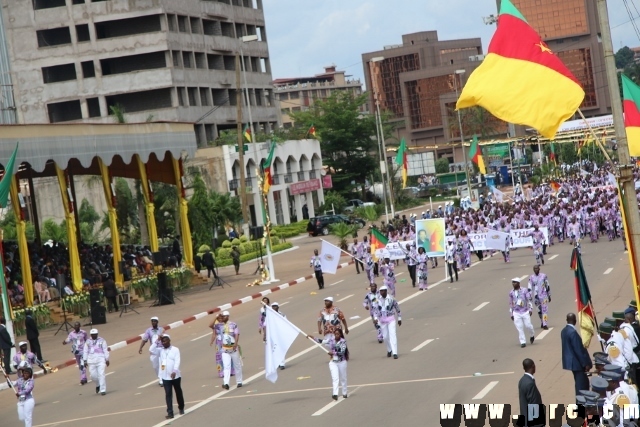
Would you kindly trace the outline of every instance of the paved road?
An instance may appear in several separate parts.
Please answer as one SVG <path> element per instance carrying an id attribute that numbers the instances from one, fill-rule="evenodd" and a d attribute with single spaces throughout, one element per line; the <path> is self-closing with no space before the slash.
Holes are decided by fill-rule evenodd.
<path id="1" fill-rule="evenodd" d="M 327 356 L 300 336 L 291 349 L 286 370 L 279 372 L 279 380 L 274 385 L 264 379 L 264 349 L 257 330 L 259 302 L 253 301 L 231 309 L 232 319 L 240 325 L 244 357 L 245 387 L 224 391 L 215 373 L 214 356 L 210 347 L 207 327 L 210 317 L 194 321 L 171 332 L 173 342 L 182 352 L 183 386 L 187 402 L 187 415 L 173 419 L 171 425 L 210 425 L 215 416 L 219 420 L 232 418 L 237 425 L 256 424 L 268 426 L 377 424 L 397 425 L 400 419 L 406 425 L 437 425 L 439 403 L 517 403 L 517 382 L 522 373 L 521 362 L 524 357 L 533 357 L 538 367 L 536 378 L 545 403 L 569 402 L 572 398 L 572 376 L 561 370 L 559 336 L 566 312 L 575 310 L 573 273 L 569 268 L 570 245 L 550 247 L 544 270 L 551 278 L 550 332 L 543 332 L 534 318 L 538 340 L 524 349 L 519 348 L 516 331 L 508 315 L 507 299 L 511 277 L 530 275 L 534 259 L 531 251 L 522 249 L 512 252 L 512 263 L 506 264 L 497 256 L 475 264 L 454 283 L 444 282 L 443 266 L 430 271 L 430 282 L 438 285 L 425 292 L 412 289 L 403 265 L 399 269 L 398 298 L 401 302 L 404 323 L 399 329 L 399 360 L 388 359 L 383 344 L 377 344 L 373 328 L 361 303 L 365 292 L 365 278 L 349 268 L 327 277 L 325 290 L 321 291 L 310 281 L 273 294 L 290 320 L 309 333 L 315 333 L 317 315 L 325 295 L 332 295 L 349 320 L 351 333 L 347 336 L 352 359 L 349 363 L 350 398 L 332 404 Z M 94 395 L 93 383 L 79 387 L 77 370 L 68 368 L 37 380 L 35 422 L 36 426 L 76 426 L 91 420 L 91 426 L 133 425 L 146 426 L 164 425 L 164 393 L 155 383 L 147 355 L 138 356 L 136 344 L 112 353 L 112 363 L 108 371 L 106 396 Z M 620 241 L 609 243 L 583 244 L 584 261 L 596 308 L 601 320 L 613 310 L 625 307 L 632 297 L 627 258 Z M 18 426 L 14 400 L 8 392 L 1 392 L 0 415 L 4 425 Z M 307 254 L 305 249 L 276 259 L 307 267 Z M 178 320 L 173 311 L 183 310 L 180 304 L 162 309 L 162 321 Z M 200 311 L 211 307 L 211 303 L 195 295 L 186 304 L 200 305 Z M 238 287 L 214 292 L 253 293 Z M 129 323 L 141 323 L 136 314 Z M 305 246 L 315 245 L 318 241 L 310 240 Z"/>

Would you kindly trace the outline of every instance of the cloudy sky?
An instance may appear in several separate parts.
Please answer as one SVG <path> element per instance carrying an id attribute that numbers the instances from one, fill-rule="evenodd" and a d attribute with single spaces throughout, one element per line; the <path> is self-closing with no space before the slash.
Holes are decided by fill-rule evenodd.
<path id="1" fill-rule="evenodd" d="M 338 68 L 357 78 L 363 78 L 362 53 L 380 50 L 386 45 L 401 44 L 401 34 L 437 29 L 439 40 L 481 37 L 485 53 L 495 26 L 484 25 L 482 17 L 496 14 L 496 0 L 490 0 L 310 0 L 263 0 L 273 78 L 311 76 L 322 72 L 325 65 L 336 64 Z M 608 0 L 611 26 L 615 51 L 626 44 L 631 47 L 640 46 L 640 40 L 633 27 L 622 0 Z M 637 10 L 640 10 L 640 0 L 627 0 L 640 28 L 640 21 Z"/>

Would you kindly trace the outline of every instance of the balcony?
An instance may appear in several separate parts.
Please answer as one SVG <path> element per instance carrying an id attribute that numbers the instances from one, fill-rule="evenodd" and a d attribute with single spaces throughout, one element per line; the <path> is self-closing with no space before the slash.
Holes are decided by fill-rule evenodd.
<path id="1" fill-rule="evenodd" d="M 279 185 L 280 183 L 280 175 L 274 175 L 273 178 L 273 185 Z"/>
<path id="2" fill-rule="evenodd" d="M 293 183 L 293 178 L 291 173 L 288 173 L 284 175 L 284 182 L 287 183 Z"/>
<path id="3" fill-rule="evenodd" d="M 309 179 L 316 179 L 316 172 L 315 170 L 311 170 L 310 172 L 309 170 Z"/>
<path id="4" fill-rule="evenodd" d="M 246 178 L 245 179 L 245 186 L 249 188 L 252 188 L 253 186 L 253 177 L 248 177 Z"/>
<path id="5" fill-rule="evenodd" d="M 300 171 L 298 172 L 297 173 L 297 181 L 299 182 L 303 182 L 305 180 L 304 171 Z"/>
<path id="6" fill-rule="evenodd" d="M 229 191 L 234 191 L 238 189 L 239 185 L 239 180 L 237 179 L 231 179 L 233 180 L 229 180 Z"/>

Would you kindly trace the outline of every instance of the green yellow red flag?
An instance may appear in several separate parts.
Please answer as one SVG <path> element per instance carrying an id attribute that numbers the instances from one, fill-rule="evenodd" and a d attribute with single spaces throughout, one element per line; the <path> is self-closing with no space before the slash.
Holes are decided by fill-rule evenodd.
<path id="1" fill-rule="evenodd" d="M 407 188 L 406 187 L 408 172 L 408 162 L 407 151 L 406 143 L 403 137 L 396 156 L 396 163 L 402 166 L 402 173 L 403 189 Z"/>
<path id="2" fill-rule="evenodd" d="M 479 170 L 481 174 L 487 174 L 486 169 L 483 158 L 480 146 L 477 139 L 477 135 L 474 135 L 470 149 L 469 158 L 477 165 Z"/>
<path id="3" fill-rule="evenodd" d="M 373 228 L 371 231 L 371 240 L 370 238 L 371 254 L 373 259 L 377 261 L 376 250 L 379 249 L 385 248 L 389 240 L 377 229 Z"/>
<path id="4" fill-rule="evenodd" d="M 490 43 L 488 53 L 481 64 L 470 76 L 457 102 L 456 109 L 482 106 L 497 118 L 507 122 L 531 126 L 546 138 L 553 139 L 560 125 L 574 114 L 582 102 L 585 94 L 581 84 L 528 23 L 518 9 L 508 0 L 502 0 L 498 20 L 497 29 Z"/>
<path id="5" fill-rule="evenodd" d="M 623 103 L 624 113 L 624 120 L 630 155 L 636 157 L 640 156 L 640 87 L 633 82 L 630 78 L 623 74 L 622 75 Z"/>
<path id="6" fill-rule="evenodd" d="M 593 335 L 597 333 L 597 325 L 595 315 L 595 311 L 592 304 L 590 291 L 588 285 L 585 272 L 583 267 L 579 250 L 574 247 L 571 258 L 570 267 L 574 271 L 576 299 L 578 314 L 578 323 L 580 327 L 580 333 L 584 347 L 588 348 L 590 342 Z"/>

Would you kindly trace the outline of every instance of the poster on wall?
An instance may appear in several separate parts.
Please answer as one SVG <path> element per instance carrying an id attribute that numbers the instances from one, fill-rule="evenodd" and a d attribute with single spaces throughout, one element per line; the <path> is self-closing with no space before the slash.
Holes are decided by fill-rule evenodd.
<path id="1" fill-rule="evenodd" d="M 445 256 L 445 222 L 444 218 L 436 218 L 434 219 L 425 219 L 416 221 L 416 248 L 423 247 L 427 255 L 430 257 Z"/>

